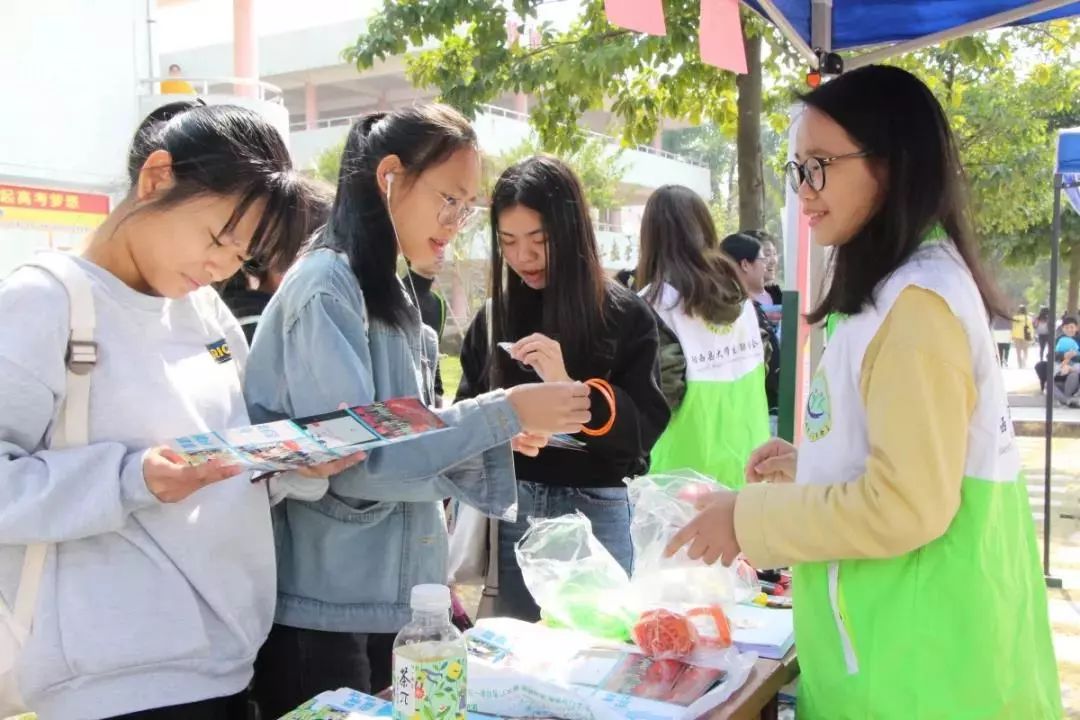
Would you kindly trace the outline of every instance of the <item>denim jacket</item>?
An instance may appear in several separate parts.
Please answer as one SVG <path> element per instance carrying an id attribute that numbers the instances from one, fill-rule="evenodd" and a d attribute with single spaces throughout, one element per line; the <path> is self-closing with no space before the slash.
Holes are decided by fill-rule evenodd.
<path id="1" fill-rule="evenodd" d="M 277 623 L 293 627 L 341 632 L 394 633 L 410 620 L 409 595 L 414 584 L 446 582 L 447 535 L 441 499 L 452 496 L 494 516 L 512 518 L 517 504 L 514 466 L 509 441 L 521 427 L 504 393 L 493 393 L 437 412 L 452 429 L 371 451 L 365 461 L 330 479 L 329 491 L 314 503 L 289 498 L 273 509 L 278 569 Z M 426 369 L 433 368 L 438 346 L 433 332 L 421 324 L 418 311 L 402 329 L 369 317 L 358 281 L 344 255 L 323 247 L 306 254 L 290 272 L 260 320 L 247 368 L 244 394 L 254 423 L 332 411 L 344 403 L 353 406 L 401 396 L 424 397 Z"/>

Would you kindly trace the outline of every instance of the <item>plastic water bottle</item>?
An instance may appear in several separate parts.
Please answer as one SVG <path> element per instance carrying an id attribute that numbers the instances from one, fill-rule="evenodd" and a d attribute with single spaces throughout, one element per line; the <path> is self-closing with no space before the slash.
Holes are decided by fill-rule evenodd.
<path id="1" fill-rule="evenodd" d="M 398 633 L 393 646 L 393 720 L 466 720 L 467 650 L 465 639 L 450 620 L 451 598 L 449 587 L 443 585 L 427 584 L 414 587 L 411 594 L 412 621 Z"/>

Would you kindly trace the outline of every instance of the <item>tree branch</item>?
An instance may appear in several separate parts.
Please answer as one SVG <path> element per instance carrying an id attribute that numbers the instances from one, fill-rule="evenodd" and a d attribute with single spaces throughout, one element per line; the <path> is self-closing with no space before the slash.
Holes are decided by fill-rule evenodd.
<path id="1" fill-rule="evenodd" d="M 609 31 L 603 35 L 598 37 L 592 37 L 587 35 L 583 35 L 575 39 L 551 43 L 534 49 L 524 54 L 519 60 L 526 60 L 554 49 L 577 45 L 587 40 L 593 41 L 594 40 L 604 41 L 631 34 L 630 30 L 618 30 L 616 31 Z"/>

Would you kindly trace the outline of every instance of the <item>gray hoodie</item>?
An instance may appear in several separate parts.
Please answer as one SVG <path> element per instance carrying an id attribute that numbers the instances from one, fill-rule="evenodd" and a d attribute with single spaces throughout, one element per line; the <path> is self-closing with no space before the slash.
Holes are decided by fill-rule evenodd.
<path id="1" fill-rule="evenodd" d="M 26 542 L 57 543 L 48 554 L 32 634 L 19 662 L 20 688 L 41 720 L 88 720 L 242 692 L 251 677 L 254 657 L 272 624 L 275 590 L 274 552 L 266 488 L 242 475 L 203 489 L 178 504 L 162 504 L 147 489 L 141 472 L 144 449 L 180 435 L 248 424 L 241 392 L 241 372 L 248 352 L 243 334 L 224 304 L 207 288 L 203 297 L 171 301 L 139 294 L 96 265 L 77 260 L 92 279 L 100 357 L 91 379 L 89 446 L 60 450 L 44 450 L 65 391 L 64 355 L 68 331 L 68 299 L 63 286 L 41 270 L 23 267 L 0 284 L 0 595 L 12 604 Z M 231 350 L 231 359 L 215 359 L 207 348 L 224 338 Z"/>

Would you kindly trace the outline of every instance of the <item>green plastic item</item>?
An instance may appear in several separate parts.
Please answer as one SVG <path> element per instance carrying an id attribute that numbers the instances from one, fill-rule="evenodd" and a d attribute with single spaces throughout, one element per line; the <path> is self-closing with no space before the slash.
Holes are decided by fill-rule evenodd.
<path id="1" fill-rule="evenodd" d="M 587 575 L 569 578 L 559 589 L 559 604 L 555 607 L 545 608 L 542 612 L 542 620 L 550 627 L 574 629 L 598 638 L 629 642 L 631 628 L 636 618 L 633 613 L 621 605 L 611 592 L 597 588 L 595 582 L 590 582 Z"/>

